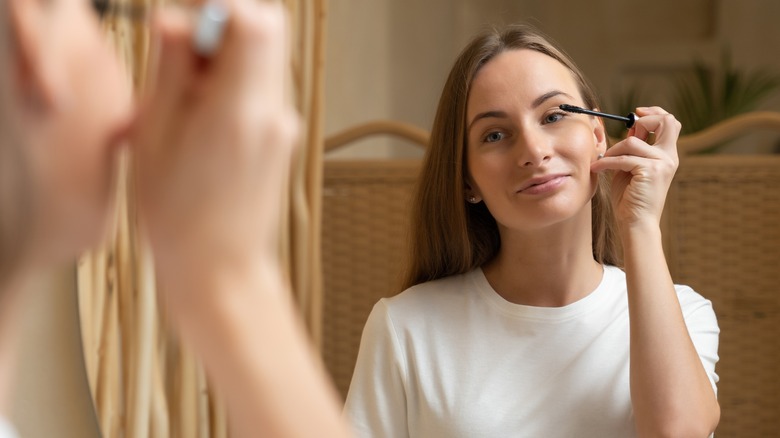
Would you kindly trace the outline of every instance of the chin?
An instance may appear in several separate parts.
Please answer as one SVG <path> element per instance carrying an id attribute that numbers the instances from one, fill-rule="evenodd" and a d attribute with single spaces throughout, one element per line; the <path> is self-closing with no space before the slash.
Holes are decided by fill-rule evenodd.
<path id="1" fill-rule="evenodd" d="M 515 214 L 505 222 L 511 227 L 520 230 L 542 230 L 580 218 L 584 215 L 590 216 L 590 211 L 589 204 L 586 202 L 586 207 L 578 208 L 574 207 L 577 203 L 571 200 L 564 202 L 552 202 L 536 206 L 533 208 L 525 208 Z"/>

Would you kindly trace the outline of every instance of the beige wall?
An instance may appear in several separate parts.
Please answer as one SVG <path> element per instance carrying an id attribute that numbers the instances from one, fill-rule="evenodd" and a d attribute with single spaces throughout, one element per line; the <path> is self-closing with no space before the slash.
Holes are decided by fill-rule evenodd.
<path id="1" fill-rule="evenodd" d="M 776 0 L 657 0 L 653 2 L 631 2 L 623 0 L 600 0 L 553 2 L 524 0 L 331 0 L 326 87 L 326 133 L 332 133 L 359 122 L 375 118 L 388 118 L 410 122 L 426 129 L 430 128 L 439 94 L 449 68 L 457 54 L 474 33 L 489 24 L 503 24 L 522 21 L 534 24 L 561 44 L 580 66 L 599 91 L 605 107 L 611 107 L 616 94 L 623 92 L 633 83 L 643 83 L 646 104 L 670 106 L 665 96 L 675 75 L 685 69 L 696 56 L 708 62 L 717 62 L 723 45 L 730 45 L 735 63 L 744 68 L 769 67 L 780 73 L 780 32 L 776 24 L 780 16 L 780 3 Z M 415 149 L 393 140 L 377 138 L 342 152 L 338 156 L 400 156 L 417 153 Z M 768 103 L 767 107 L 780 110 L 779 96 Z"/>
<path id="2" fill-rule="evenodd" d="M 387 118 L 389 105 L 389 89 L 386 85 L 390 80 L 390 58 L 386 55 L 389 51 L 389 23 L 386 19 L 389 13 L 390 0 L 331 0 L 329 5 L 328 40 L 325 83 L 326 115 L 326 134 L 362 122 L 379 118 Z M 390 153 L 386 141 L 373 139 L 373 142 L 356 144 L 349 151 L 352 155 L 363 156 L 376 154 L 383 156 Z"/>

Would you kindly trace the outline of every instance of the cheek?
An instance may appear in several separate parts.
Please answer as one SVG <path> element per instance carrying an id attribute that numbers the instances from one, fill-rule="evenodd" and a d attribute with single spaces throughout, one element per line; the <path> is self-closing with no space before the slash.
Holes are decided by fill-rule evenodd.
<path id="1" fill-rule="evenodd" d="M 512 166 L 512 160 L 504 154 L 493 151 L 486 152 L 482 151 L 473 153 L 467 158 L 468 169 L 473 189 L 477 190 L 479 195 L 484 196 L 495 190 L 495 187 L 501 183 L 502 177 L 506 174 L 509 167 Z"/>
<path id="2" fill-rule="evenodd" d="M 598 147 L 592 135 L 582 134 L 571 140 L 570 147 L 567 154 L 569 159 L 579 171 L 581 183 L 584 187 L 589 182 L 589 189 L 591 197 L 595 192 L 598 182 L 598 174 L 591 172 L 591 164 L 596 161 L 599 153 Z"/>
<path id="3" fill-rule="evenodd" d="M 590 164 L 597 159 L 599 151 L 598 145 L 592 132 L 584 128 L 573 130 L 560 139 L 561 149 L 561 154 L 581 168 L 590 172 Z"/>

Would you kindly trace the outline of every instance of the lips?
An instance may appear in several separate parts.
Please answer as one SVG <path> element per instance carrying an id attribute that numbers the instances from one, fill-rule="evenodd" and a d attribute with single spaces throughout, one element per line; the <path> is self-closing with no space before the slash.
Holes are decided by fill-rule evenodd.
<path id="1" fill-rule="evenodd" d="M 526 180 L 518 189 L 518 193 L 542 192 L 548 189 L 553 189 L 559 185 L 569 175 L 565 174 L 550 174 L 548 175 L 544 175 Z"/>

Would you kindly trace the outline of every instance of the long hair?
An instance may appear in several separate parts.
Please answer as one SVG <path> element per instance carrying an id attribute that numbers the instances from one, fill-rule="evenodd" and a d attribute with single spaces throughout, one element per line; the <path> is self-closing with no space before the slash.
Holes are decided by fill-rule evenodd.
<path id="1" fill-rule="evenodd" d="M 17 69 L 13 66 L 14 58 L 14 48 L 8 10 L 10 6 L 5 0 L 0 7 L 0 287 L 3 287 L 23 257 L 23 250 L 28 238 L 32 190 L 29 179 L 29 170 L 18 121 L 18 111 L 14 106 L 16 90 L 13 85 L 13 75 Z"/>
<path id="2" fill-rule="evenodd" d="M 557 60 L 573 74 L 584 102 L 588 108 L 599 108 L 598 100 L 592 87 L 572 60 L 546 37 L 534 28 L 526 25 L 513 25 L 501 30 L 492 29 L 479 35 L 469 43 L 457 58 L 445 84 L 438 106 L 432 129 L 430 142 L 423 164 L 412 206 L 410 253 L 403 288 L 444 277 L 467 272 L 489 261 L 498 253 L 501 244 L 497 223 L 483 203 L 471 204 L 465 201 L 465 191 L 467 126 L 466 115 L 468 97 L 474 77 L 482 66 L 506 50 L 529 49 L 542 53 Z M 594 259 L 602 264 L 621 265 L 620 247 L 609 196 L 609 178 L 603 172 L 599 175 L 597 189 L 592 201 L 592 230 Z"/>

